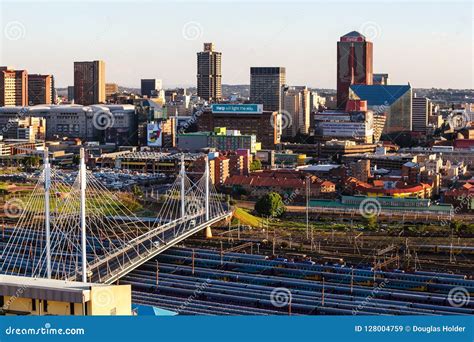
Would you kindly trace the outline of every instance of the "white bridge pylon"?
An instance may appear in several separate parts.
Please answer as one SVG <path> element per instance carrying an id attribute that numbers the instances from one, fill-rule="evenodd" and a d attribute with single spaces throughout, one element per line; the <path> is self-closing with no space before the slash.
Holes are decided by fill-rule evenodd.
<path id="1" fill-rule="evenodd" d="M 38 181 L 30 194 L 14 201 L 20 207 L 14 220 L 15 224 L 4 229 L 0 252 L 0 273 L 24 276 L 94 282 L 111 283 L 168 248 L 199 231 L 229 217 L 231 213 L 222 196 L 217 193 L 209 178 L 209 165 L 206 159 L 204 175 L 193 181 L 186 173 L 183 155 L 181 161 L 181 167 L 174 183 L 160 196 L 157 212 L 148 212 L 129 192 L 110 192 L 85 166 L 85 152 L 81 149 L 79 172 L 71 176 L 52 167 L 49 162 L 48 151 L 45 151 L 44 164 Z"/>

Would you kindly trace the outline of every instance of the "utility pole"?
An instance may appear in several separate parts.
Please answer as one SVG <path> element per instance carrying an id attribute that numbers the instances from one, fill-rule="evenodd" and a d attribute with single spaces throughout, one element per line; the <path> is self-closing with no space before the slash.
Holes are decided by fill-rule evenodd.
<path id="1" fill-rule="evenodd" d="M 82 257 L 82 281 L 87 283 L 87 268 L 86 245 L 86 200 L 85 196 L 86 184 L 86 174 L 85 157 L 85 153 L 84 148 L 80 148 L 80 167 L 79 171 L 80 173 L 80 197 L 81 233 Z"/>
<path id="2" fill-rule="evenodd" d="M 44 194 L 45 198 L 44 202 L 45 208 L 45 221 L 46 243 L 47 269 L 47 278 L 51 279 L 52 275 L 51 262 L 51 245 L 50 210 L 50 196 L 51 174 L 51 170 L 49 160 L 48 149 L 49 148 L 45 147 L 43 160 L 44 164 L 44 189 L 45 193 Z"/>

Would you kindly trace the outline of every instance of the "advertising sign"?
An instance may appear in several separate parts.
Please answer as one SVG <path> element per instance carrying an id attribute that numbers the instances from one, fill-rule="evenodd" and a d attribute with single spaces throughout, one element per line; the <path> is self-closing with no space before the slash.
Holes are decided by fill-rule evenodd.
<path id="1" fill-rule="evenodd" d="M 162 145 L 162 130 L 161 123 L 149 123 L 147 126 L 147 145 L 150 146 L 157 147 L 161 147 Z"/>

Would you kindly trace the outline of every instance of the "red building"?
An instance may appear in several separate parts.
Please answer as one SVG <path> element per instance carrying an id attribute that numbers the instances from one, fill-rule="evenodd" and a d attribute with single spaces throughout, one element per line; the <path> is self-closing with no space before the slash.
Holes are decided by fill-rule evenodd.
<path id="1" fill-rule="evenodd" d="M 343 110 L 346 108 L 346 104 L 349 94 L 349 87 L 354 84 L 362 84 L 371 85 L 373 81 L 373 47 L 372 42 L 367 41 L 363 35 L 355 31 L 342 36 L 337 44 L 337 108 Z"/>

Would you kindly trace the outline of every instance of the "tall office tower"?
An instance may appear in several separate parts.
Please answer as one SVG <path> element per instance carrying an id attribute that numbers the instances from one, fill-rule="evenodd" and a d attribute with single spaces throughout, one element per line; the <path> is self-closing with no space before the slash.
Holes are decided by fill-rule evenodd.
<path id="1" fill-rule="evenodd" d="M 412 131 L 416 132 L 425 133 L 427 128 L 429 118 L 432 114 L 432 107 L 431 102 L 428 98 L 424 97 L 416 97 L 416 93 L 412 99 Z"/>
<path id="2" fill-rule="evenodd" d="M 54 86 L 53 75 L 28 74 L 28 101 L 29 105 L 52 104 L 54 103 Z"/>
<path id="3" fill-rule="evenodd" d="M 221 61 L 222 53 L 214 51 L 214 47 L 213 43 L 204 43 L 204 47 L 203 51 L 197 53 L 197 92 L 198 96 L 207 101 L 219 101 L 222 97 L 222 88 L 221 81 L 222 77 L 221 68 Z"/>
<path id="4" fill-rule="evenodd" d="M 373 81 L 373 47 L 372 42 L 367 41 L 363 35 L 355 31 L 353 31 L 341 37 L 339 42 L 337 42 L 337 105 L 338 109 L 345 110 L 345 106 L 349 95 L 349 87 L 354 84 L 358 84 L 371 85 Z"/>
<path id="5" fill-rule="evenodd" d="M 0 106 L 28 106 L 28 75 L 26 70 L 15 70 L 11 68 L 7 67 L 0 67 Z"/>
<path id="6" fill-rule="evenodd" d="M 286 69 L 283 67 L 251 67 L 250 74 L 250 102 L 254 104 L 263 104 L 263 108 L 264 110 L 280 112 L 283 107 L 283 99 L 282 94 L 283 90 L 283 86 L 286 82 Z"/>
<path id="7" fill-rule="evenodd" d="M 162 80 L 160 79 L 142 79 L 141 82 L 141 95 L 144 96 L 150 97 L 155 96 L 163 89 L 162 86 Z"/>
<path id="8" fill-rule="evenodd" d="M 96 61 L 74 62 L 74 99 L 76 104 L 87 105 L 102 103 L 104 103 L 106 99 L 105 90 L 105 63 L 101 60 Z"/>

